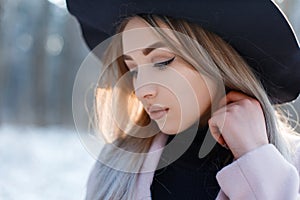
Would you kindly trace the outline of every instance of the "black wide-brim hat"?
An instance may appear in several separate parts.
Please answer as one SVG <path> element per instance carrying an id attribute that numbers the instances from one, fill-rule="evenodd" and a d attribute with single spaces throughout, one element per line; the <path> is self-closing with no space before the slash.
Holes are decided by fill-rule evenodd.
<path id="1" fill-rule="evenodd" d="M 80 23 L 83 36 L 88 46 L 91 50 L 107 38 L 115 34 L 116 27 L 123 18 L 137 14 L 145 13 L 162 15 L 184 19 L 197 24 L 217 34 L 236 49 L 258 76 L 273 103 L 282 103 L 292 101 L 298 97 L 300 90 L 300 49 L 295 35 L 286 18 L 275 4 L 269 0 L 185 0 L 150 0 L 146 1 L 140 0 L 67 0 L 67 5 L 70 13 L 74 15 Z"/>

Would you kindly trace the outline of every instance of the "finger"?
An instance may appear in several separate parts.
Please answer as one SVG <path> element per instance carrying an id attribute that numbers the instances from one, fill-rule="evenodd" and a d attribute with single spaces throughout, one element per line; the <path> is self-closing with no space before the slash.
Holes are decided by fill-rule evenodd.
<path id="1" fill-rule="evenodd" d="M 216 141 L 222 146 L 226 147 L 227 145 L 218 127 L 213 124 L 213 122 L 211 122 L 209 126 L 209 127 L 211 134 Z"/>
<path id="2" fill-rule="evenodd" d="M 225 106 L 212 113 L 211 117 L 208 122 L 210 123 L 210 125 L 216 126 L 220 132 L 223 130 L 223 126 L 224 126 L 227 115 L 233 105 L 237 104 L 239 103 L 233 103 L 227 106 Z"/>
<path id="3" fill-rule="evenodd" d="M 222 135 L 219 135 L 219 137 L 217 141 L 221 146 L 227 149 L 229 149 L 229 148 Z"/>
<path id="4" fill-rule="evenodd" d="M 241 92 L 233 91 L 232 91 L 230 92 L 226 95 L 226 104 L 230 104 L 228 103 L 239 101 L 245 99 L 250 99 L 250 100 L 253 98 Z"/>
<path id="5" fill-rule="evenodd" d="M 227 112 L 233 107 L 240 104 L 238 103 L 240 102 L 235 102 L 231 103 L 227 105 L 220 108 L 214 112 L 213 111 L 213 115 L 217 115 L 222 113 Z"/>
<path id="6" fill-rule="evenodd" d="M 214 112 L 213 111 L 212 117 L 215 116 L 223 114 L 225 114 L 228 108 L 225 106 L 226 107 L 222 107 L 217 110 Z"/>
<path id="7" fill-rule="evenodd" d="M 245 99 L 253 99 L 249 96 L 248 96 L 245 94 L 241 92 L 234 91 L 230 91 L 229 93 L 220 100 L 218 105 L 220 106 L 218 107 L 223 107 L 234 102 L 235 102 Z"/>

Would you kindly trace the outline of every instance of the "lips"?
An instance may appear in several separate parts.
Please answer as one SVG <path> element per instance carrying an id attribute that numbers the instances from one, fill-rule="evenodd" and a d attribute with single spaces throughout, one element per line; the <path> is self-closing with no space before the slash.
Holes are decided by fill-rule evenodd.
<path id="1" fill-rule="evenodd" d="M 169 108 L 164 107 L 156 105 L 152 105 L 154 106 L 150 106 L 147 110 L 151 119 L 156 120 L 160 119 L 161 118 L 167 114 L 169 110 Z"/>

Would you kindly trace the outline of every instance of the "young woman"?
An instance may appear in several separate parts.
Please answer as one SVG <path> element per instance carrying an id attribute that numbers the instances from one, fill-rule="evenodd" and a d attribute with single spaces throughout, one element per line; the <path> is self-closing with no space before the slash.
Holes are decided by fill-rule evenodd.
<path id="1" fill-rule="evenodd" d="M 87 188 L 87 199 L 273 199 L 298 199 L 299 181 L 298 167 L 300 167 L 298 145 L 299 139 L 287 125 L 273 104 L 286 102 L 298 96 L 300 87 L 293 85 L 287 85 L 285 80 L 278 80 L 275 75 L 269 76 L 272 71 L 279 72 L 286 60 L 279 54 L 277 60 L 270 55 L 276 46 L 264 48 L 263 54 L 251 51 L 251 43 L 262 39 L 252 40 L 243 52 L 239 52 L 215 33 L 203 28 L 204 25 L 191 19 L 197 18 L 196 10 L 191 16 L 180 4 L 156 3 L 168 10 L 172 7 L 177 13 L 148 10 L 149 5 L 125 1 L 118 9 L 122 10 L 126 4 L 126 15 L 119 24 L 117 31 L 118 35 L 114 37 L 103 55 L 99 55 L 105 68 L 95 93 L 95 128 L 101 132 L 107 141 L 90 175 Z M 78 17 L 89 45 L 92 49 L 98 43 L 89 38 L 96 38 L 104 33 L 95 28 L 96 20 L 93 14 L 98 13 L 98 20 L 102 20 L 104 16 L 116 23 L 118 14 L 102 13 L 112 7 L 107 4 L 97 7 L 87 3 L 86 8 L 90 9 L 91 15 L 83 11 L 80 2 L 68 0 L 69 10 Z M 225 8 L 232 6 L 242 6 L 241 20 L 249 20 L 248 12 L 259 9 L 270 12 L 275 16 L 280 15 L 272 2 L 266 1 L 262 4 L 254 1 L 247 6 L 231 2 L 226 6 L 220 2 L 203 4 L 215 11 L 221 8 L 221 15 L 230 16 L 233 10 Z M 293 50 L 293 63 L 285 64 L 286 70 L 293 70 L 288 81 L 299 85 L 299 70 L 295 71 L 295 64 L 300 64 L 299 47 L 286 47 Z M 240 35 L 244 37 L 233 45 L 240 51 L 244 48 L 246 36 L 240 33 L 231 32 L 231 40 Z M 202 2 L 191 2 L 190 10 L 197 6 L 204 13 Z M 219 27 L 219 31 L 228 32 L 229 23 L 225 26 Z M 297 44 L 295 39 L 290 35 L 286 35 L 291 43 Z M 262 29 L 247 28 L 258 35 Z M 135 6 L 134 12 L 129 9 L 131 3 Z M 269 44 L 264 41 L 259 45 Z"/>

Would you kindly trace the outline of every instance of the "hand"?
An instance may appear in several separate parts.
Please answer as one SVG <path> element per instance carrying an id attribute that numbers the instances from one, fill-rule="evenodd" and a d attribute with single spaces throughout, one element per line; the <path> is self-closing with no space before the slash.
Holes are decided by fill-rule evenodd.
<path id="1" fill-rule="evenodd" d="M 265 121 L 264 115 L 260 104 L 257 100 L 239 92 L 231 91 L 226 96 L 221 99 L 220 103 L 220 107 L 217 111 L 212 114 L 212 116 L 208 122 L 210 130 L 212 135 L 221 145 L 226 146 L 230 149 L 236 159 L 237 159 L 246 153 L 268 143 Z"/>

